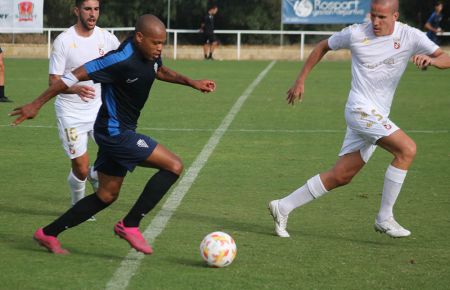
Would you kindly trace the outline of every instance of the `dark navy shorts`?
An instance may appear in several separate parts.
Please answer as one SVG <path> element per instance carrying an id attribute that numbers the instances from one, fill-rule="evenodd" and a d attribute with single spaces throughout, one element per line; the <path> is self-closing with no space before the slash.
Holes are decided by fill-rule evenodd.
<path id="1" fill-rule="evenodd" d="M 111 176 L 117 176 L 122 177 L 126 176 L 127 171 L 132 172 L 136 166 L 140 164 L 148 158 L 156 147 L 158 143 L 149 137 L 130 130 L 128 130 L 116 136 L 109 136 L 105 134 L 94 132 L 94 138 L 99 147 L 95 164 L 95 170 Z"/>
<path id="2" fill-rule="evenodd" d="M 204 43 L 207 44 L 211 44 L 215 42 L 217 42 L 217 38 L 214 33 L 210 34 L 212 33 L 205 33 L 204 36 Z"/>

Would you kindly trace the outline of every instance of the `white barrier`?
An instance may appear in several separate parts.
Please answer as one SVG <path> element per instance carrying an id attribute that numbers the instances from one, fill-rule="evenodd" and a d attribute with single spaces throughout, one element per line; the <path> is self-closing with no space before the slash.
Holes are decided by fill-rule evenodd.
<path id="1" fill-rule="evenodd" d="M 290 31 L 268 30 L 215 30 L 215 34 L 234 34 L 237 36 L 236 49 L 236 59 L 240 61 L 241 51 L 241 37 L 243 34 L 247 34 L 282 35 L 300 35 L 300 50 L 299 48 L 300 59 L 304 60 L 305 38 L 308 35 L 331 35 L 336 31 Z M 182 29 L 167 29 L 168 34 L 173 34 L 174 41 L 173 42 L 173 58 L 177 60 L 178 34 L 198 34 L 200 30 Z M 48 57 L 50 57 L 51 49 L 51 32 L 64 31 L 68 28 L 44 28 L 44 32 L 48 33 Z M 113 33 L 121 31 L 133 31 L 135 27 L 121 27 L 117 28 L 105 28 Z M 445 36 L 450 36 L 450 32 L 445 32 L 440 35 Z"/>

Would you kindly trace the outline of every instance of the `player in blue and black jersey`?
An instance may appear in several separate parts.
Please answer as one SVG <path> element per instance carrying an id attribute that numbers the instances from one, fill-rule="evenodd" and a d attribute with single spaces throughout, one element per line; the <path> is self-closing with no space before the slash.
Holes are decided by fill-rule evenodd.
<path id="1" fill-rule="evenodd" d="M 133 171 L 136 166 L 150 167 L 160 169 L 150 179 L 135 204 L 123 220 L 119 221 L 114 228 L 115 233 L 129 242 L 132 247 L 145 254 L 152 254 L 152 247 L 146 242 L 139 229 L 140 221 L 161 199 L 182 173 L 183 165 L 179 157 L 151 138 L 136 132 L 137 122 L 141 111 L 148 97 L 155 78 L 163 81 L 190 86 L 202 92 L 209 93 L 215 90 L 215 82 L 210 80 L 193 80 L 175 72 L 164 66 L 161 57 L 163 46 L 166 40 L 166 29 L 163 23 L 155 16 L 146 13 L 137 20 L 134 36 L 124 41 L 118 49 L 109 53 L 103 57 L 91 61 L 69 73 L 53 84 L 33 102 L 17 108 L 11 114 L 19 117 L 12 123 L 16 125 L 27 119 L 34 118 L 45 103 L 56 95 L 79 81 L 92 80 L 102 84 L 102 103 L 94 127 L 94 135 L 99 147 L 95 167 L 99 176 L 99 187 L 97 192 L 82 199 L 56 220 L 35 232 L 34 239 L 54 254 L 65 254 L 69 252 L 62 248 L 57 238 L 60 233 L 85 221 L 114 202 L 118 197 L 122 183 L 128 171 Z"/>

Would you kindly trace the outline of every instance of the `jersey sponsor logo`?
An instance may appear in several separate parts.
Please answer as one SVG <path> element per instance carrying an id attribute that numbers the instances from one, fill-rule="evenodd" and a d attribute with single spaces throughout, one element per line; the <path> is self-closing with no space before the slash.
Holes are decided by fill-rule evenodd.
<path id="1" fill-rule="evenodd" d="M 126 83 L 130 84 L 133 83 L 139 79 L 137 78 L 133 79 L 128 79 L 127 78 Z"/>
<path id="2" fill-rule="evenodd" d="M 139 139 L 136 144 L 137 144 L 138 147 L 143 148 L 149 148 L 148 144 L 142 139 Z"/>
<path id="3" fill-rule="evenodd" d="M 394 65 L 395 63 L 395 62 L 394 58 L 388 58 L 384 60 L 377 63 L 370 64 L 368 63 L 363 64 L 366 68 L 370 69 L 374 69 L 381 65 L 385 64 L 386 65 Z"/>

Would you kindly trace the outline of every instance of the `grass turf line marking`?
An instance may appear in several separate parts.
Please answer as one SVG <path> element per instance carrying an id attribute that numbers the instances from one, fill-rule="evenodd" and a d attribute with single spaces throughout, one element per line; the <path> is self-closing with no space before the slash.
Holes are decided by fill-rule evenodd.
<path id="1" fill-rule="evenodd" d="M 285 129 L 232 129 L 230 130 L 226 130 L 227 132 L 260 133 L 298 133 L 302 134 L 309 133 L 313 134 L 316 133 L 345 133 L 347 130 L 331 129 L 291 129 L 293 130 Z M 138 128 L 143 131 L 154 131 L 193 132 L 212 132 L 220 129 L 213 130 L 215 129 L 202 128 L 161 128 L 143 127 Z M 401 129 L 408 133 L 429 134 L 446 134 L 450 133 L 450 130 L 417 130 Z M 56 129 L 58 126 L 48 125 L 22 125 L 21 123 L 20 128 L 33 128 Z M 11 125 L 0 125 L 0 127 L 11 127 Z"/>
<path id="2" fill-rule="evenodd" d="M 204 166 L 217 145 L 241 108 L 245 101 L 274 65 L 277 61 L 272 61 L 258 76 L 248 87 L 235 103 L 223 120 L 219 127 L 215 131 L 209 140 L 195 160 L 185 173 L 180 181 L 168 198 L 160 210 L 143 233 L 144 236 L 149 243 L 153 243 L 157 236 L 163 231 L 171 217 L 178 207 L 187 192 L 197 177 L 199 173 Z M 141 262 L 145 255 L 137 252 L 132 248 L 119 266 L 111 280 L 106 285 L 107 290 L 127 289 L 130 280 L 135 274 L 139 267 Z"/>

